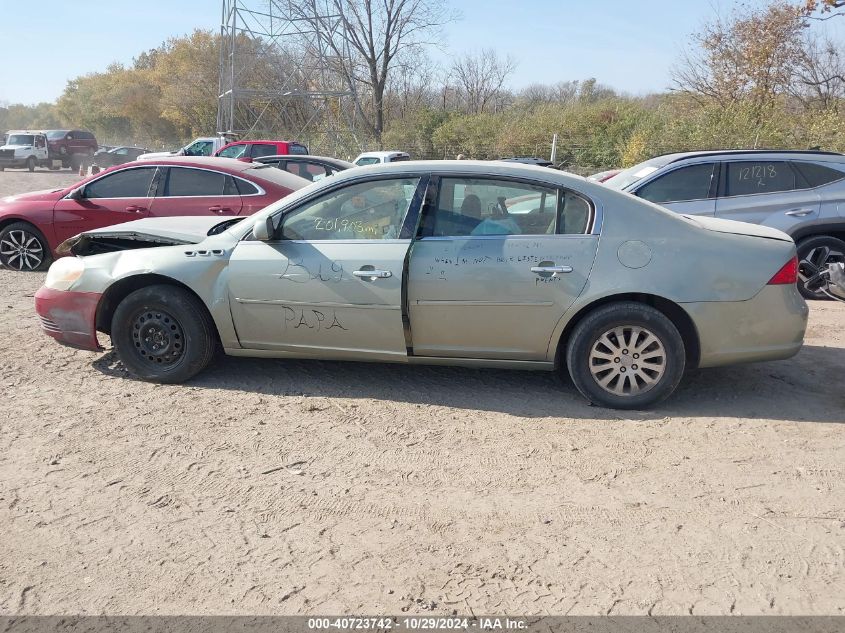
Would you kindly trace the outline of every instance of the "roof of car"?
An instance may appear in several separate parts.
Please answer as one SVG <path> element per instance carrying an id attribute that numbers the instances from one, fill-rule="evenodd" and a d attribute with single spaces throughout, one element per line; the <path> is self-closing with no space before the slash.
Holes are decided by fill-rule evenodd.
<path id="1" fill-rule="evenodd" d="M 280 144 L 282 143 L 287 144 L 298 143 L 295 141 L 282 140 L 262 139 L 251 139 L 247 140 L 237 140 L 228 142 L 227 145 L 247 144 L 252 143 L 257 143 Z"/>
<path id="2" fill-rule="evenodd" d="M 726 150 L 702 150 L 672 153 L 656 156 L 652 160 L 660 158 L 666 159 L 665 164 L 668 164 L 689 158 L 712 157 L 727 155 L 740 155 L 744 154 L 753 155 L 772 155 L 772 154 L 796 156 L 813 157 L 817 158 L 824 157 L 833 157 L 845 159 L 845 154 L 835 152 L 815 150 L 794 150 L 772 149 L 730 149 Z"/>
<path id="3" fill-rule="evenodd" d="M 164 156 L 160 158 L 155 158 L 138 161 L 138 163 L 143 165 L 158 164 L 168 164 L 207 167 L 212 168 L 216 167 L 234 171 L 244 171 L 257 167 L 254 163 L 246 162 L 235 159 L 219 157 L 201 156 Z"/>
<path id="4" fill-rule="evenodd" d="M 392 174 L 443 173 L 485 176 L 497 176 L 526 177 L 560 183 L 561 177 L 571 180 L 572 184 L 583 183 L 589 186 L 603 187 L 599 183 L 589 182 L 579 175 L 530 164 L 498 161 L 462 160 L 429 160 L 427 161 L 402 161 L 361 166 L 340 172 L 331 177 L 338 180 L 351 179 L 364 174 Z"/>
<path id="5" fill-rule="evenodd" d="M 392 150 L 388 151 L 379 151 L 363 152 L 356 158 L 367 157 L 386 157 L 396 155 L 408 155 L 407 152 L 396 150 Z"/>
<path id="6" fill-rule="evenodd" d="M 303 154 L 283 154 L 281 155 L 274 155 L 258 157 L 254 159 L 254 162 L 266 162 L 274 160 L 279 160 L 283 159 L 304 160 L 312 159 L 316 161 L 322 161 L 347 168 L 357 167 L 352 163 L 344 160 L 331 157 Z"/>

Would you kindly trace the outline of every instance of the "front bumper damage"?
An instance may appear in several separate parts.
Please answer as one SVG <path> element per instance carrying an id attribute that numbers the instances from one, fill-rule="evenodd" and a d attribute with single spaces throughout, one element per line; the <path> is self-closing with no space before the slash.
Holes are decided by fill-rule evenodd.
<path id="1" fill-rule="evenodd" d="M 35 293 L 35 306 L 44 332 L 61 343 L 75 348 L 92 351 L 99 351 L 103 349 L 98 343 L 96 333 L 96 312 L 102 295 L 98 293 L 63 291 L 42 287 Z"/>

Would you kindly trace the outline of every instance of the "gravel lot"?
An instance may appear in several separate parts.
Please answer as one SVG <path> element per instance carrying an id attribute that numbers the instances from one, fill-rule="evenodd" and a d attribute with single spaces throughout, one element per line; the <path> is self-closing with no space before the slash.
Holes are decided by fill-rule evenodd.
<path id="1" fill-rule="evenodd" d="M 845 304 L 814 303 L 805 349 L 792 361 L 692 372 L 674 397 L 655 411 L 629 414 L 588 407 L 567 381 L 541 373 L 219 358 L 211 369 L 186 386 L 158 386 L 129 379 L 110 351 L 98 354 L 63 348 L 38 330 L 32 298 L 44 275 L 0 272 L 0 612 L 36 614 L 458 613 L 565 614 L 842 614 L 845 607 L 845 389 Z M 0 195 L 70 184 L 77 178 L 69 172 L 0 172 Z"/>

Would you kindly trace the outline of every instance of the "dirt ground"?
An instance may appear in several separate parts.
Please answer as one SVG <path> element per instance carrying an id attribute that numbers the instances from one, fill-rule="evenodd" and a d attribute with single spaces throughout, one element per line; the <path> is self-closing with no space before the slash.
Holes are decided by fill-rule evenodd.
<path id="1" fill-rule="evenodd" d="M 814 303 L 805 348 L 791 361 L 691 372 L 673 398 L 652 412 L 626 413 L 588 407 L 566 380 L 544 373 L 222 358 L 187 386 L 158 386 L 129 379 L 111 352 L 91 353 L 63 348 L 38 330 L 32 299 L 44 276 L 1 271 L 0 287 L 0 612 L 36 614 L 364 614 L 439 613 L 481 614 L 843 614 L 845 607 L 845 304 Z M 72 183 L 69 172 L 0 172 L 0 195 Z"/>

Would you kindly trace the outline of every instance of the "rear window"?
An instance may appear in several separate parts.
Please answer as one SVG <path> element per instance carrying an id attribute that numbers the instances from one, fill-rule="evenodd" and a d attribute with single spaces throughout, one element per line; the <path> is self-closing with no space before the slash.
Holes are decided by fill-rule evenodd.
<path id="1" fill-rule="evenodd" d="M 359 158 L 355 163 L 356 165 L 361 166 L 376 164 L 381 162 L 379 158 L 375 157 L 365 157 L 363 158 Z"/>
<path id="2" fill-rule="evenodd" d="M 845 171 L 840 171 L 836 169 L 815 163 L 795 162 L 792 164 L 796 167 L 810 187 L 818 187 L 845 178 Z"/>
<path id="3" fill-rule="evenodd" d="M 254 195 L 260 193 L 257 187 L 251 183 L 246 181 L 235 177 L 234 181 L 237 188 L 238 193 L 243 196 L 250 195 Z"/>
<path id="4" fill-rule="evenodd" d="M 292 191 L 298 190 L 308 184 L 308 182 L 270 164 L 264 164 L 256 163 L 244 172 L 244 176 L 259 180 L 259 186 L 263 180 Z"/>
<path id="5" fill-rule="evenodd" d="M 764 193 L 769 193 L 789 191 L 796 189 L 795 173 L 788 163 L 780 161 L 739 161 L 727 163 L 727 179 L 726 196 L 730 197 Z"/>

